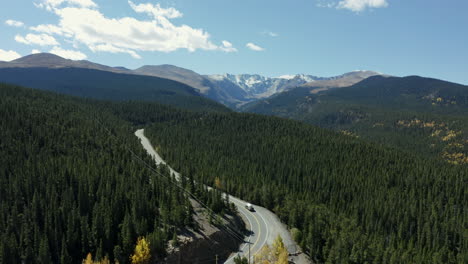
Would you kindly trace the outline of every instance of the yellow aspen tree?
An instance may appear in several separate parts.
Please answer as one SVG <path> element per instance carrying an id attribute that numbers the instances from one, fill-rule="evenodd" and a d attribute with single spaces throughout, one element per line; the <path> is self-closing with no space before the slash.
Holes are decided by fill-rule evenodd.
<path id="1" fill-rule="evenodd" d="M 110 261 L 108 256 L 106 255 L 103 260 L 102 260 L 98 263 L 103 264 L 110 264 Z"/>
<path id="2" fill-rule="evenodd" d="M 141 237 L 140 239 L 139 237 L 135 247 L 134 254 L 131 256 L 132 264 L 148 264 L 151 258 L 149 242 L 143 237 Z"/>
<path id="3" fill-rule="evenodd" d="M 92 259 L 92 254 L 90 253 L 88 253 L 86 259 L 84 259 L 82 263 L 85 264 L 92 264 L 94 263 Z"/>
<path id="4" fill-rule="evenodd" d="M 277 260 L 275 264 L 288 264 L 288 251 L 285 249 L 283 249 L 281 253 L 279 255 Z"/>
<path id="5" fill-rule="evenodd" d="M 223 188 L 222 183 L 219 177 L 216 177 L 215 180 L 215 186 L 216 188 L 221 190 Z"/>
<path id="6" fill-rule="evenodd" d="M 287 251 L 285 247 L 281 236 L 279 234 L 273 243 L 273 252 L 275 259 L 278 259 L 281 253 L 282 254 L 285 250 L 287 253 Z"/>
<path id="7" fill-rule="evenodd" d="M 274 262 L 272 249 L 267 245 L 266 245 L 262 247 L 262 248 L 254 257 L 254 263 L 257 264 L 273 264 Z"/>

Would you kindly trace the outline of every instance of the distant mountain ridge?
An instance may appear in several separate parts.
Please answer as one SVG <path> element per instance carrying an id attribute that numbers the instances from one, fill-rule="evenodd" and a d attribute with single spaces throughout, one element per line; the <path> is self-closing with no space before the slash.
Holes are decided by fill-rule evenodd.
<path id="1" fill-rule="evenodd" d="M 100 64 L 95 63 L 85 60 L 81 60 L 77 61 L 66 59 L 56 55 L 47 53 L 39 53 L 30 55 L 14 60 L 10 62 L 6 62 L 0 63 L 0 68 L 78 68 L 91 69 L 111 72 L 118 73 L 124 73 L 131 74 L 132 71 L 123 67 L 112 67 Z"/>
<path id="2" fill-rule="evenodd" d="M 333 77 L 320 77 L 306 74 L 286 75 L 278 77 L 268 77 L 257 74 L 225 74 L 203 75 L 197 73 L 191 70 L 171 65 L 146 65 L 134 70 L 129 69 L 122 67 L 113 67 L 95 63 L 86 60 L 76 61 L 65 59 L 53 54 L 43 53 L 26 56 L 10 62 L 0 62 L 0 69 L 13 68 L 45 68 L 52 69 L 75 68 L 96 70 L 121 74 L 149 76 L 172 80 L 190 86 L 196 90 L 202 95 L 232 108 L 238 108 L 248 103 L 273 96 L 297 87 L 312 87 L 317 92 L 328 89 L 332 87 L 343 87 L 352 85 L 368 77 L 382 74 L 371 71 L 356 71 Z"/>
<path id="3" fill-rule="evenodd" d="M 268 77 L 257 74 L 224 74 L 202 75 L 190 70 L 171 65 L 146 65 L 133 71 L 133 73 L 154 76 L 174 80 L 185 84 L 195 88 L 202 94 L 209 98 L 217 101 L 233 108 L 238 108 L 246 103 L 269 97 L 296 87 L 302 86 L 319 88 L 326 87 L 342 87 L 352 85 L 370 76 L 380 75 L 380 73 L 371 71 L 356 71 L 337 76 L 329 77 L 321 77 L 303 74 L 289 75 L 285 75 L 278 77 Z"/>
<path id="4" fill-rule="evenodd" d="M 318 80 L 304 84 L 299 87 L 311 88 L 310 91 L 313 95 L 331 89 L 338 88 L 349 87 L 367 78 L 374 76 L 386 76 L 384 77 L 390 76 L 384 74 L 372 71 L 359 71 L 355 71 L 351 72 L 338 76 L 322 80 Z"/>
<path id="5" fill-rule="evenodd" d="M 255 74 L 237 74 L 239 75 L 228 74 L 206 75 L 214 84 L 220 87 L 236 86 L 244 91 L 246 95 L 243 103 L 236 106 L 240 106 L 248 102 L 254 101 L 270 97 L 277 94 L 287 91 L 293 88 L 304 86 L 305 87 L 325 88 L 334 87 L 343 87 L 352 85 L 368 77 L 383 74 L 372 71 L 356 71 L 354 72 L 346 73 L 342 75 L 330 77 L 319 77 L 311 75 L 302 74 L 290 75 L 285 75 L 278 77 L 267 77 Z"/>
<path id="6" fill-rule="evenodd" d="M 78 61 L 68 60 L 52 54 L 34 54 L 9 62 L 0 63 L 0 82 L 45 90 L 82 97 L 118 101 L 136 100 L 141 101 L 151 101 L 197 111 L 230 111 L 223 105 L 204 97 L 194 88 L 185 84 L 170 79 L 138 74 L 122 67 L 111 67 L 86 61 Z"/>
<path id="7" fill-rule="evenodd" d="M 172 80 L 183 83 L 196 89 L 204 96 L 228 106 L 234 107 L 236 104 L 241 103 L 245 100 L 246 94 L 240 87 L 229 85 L 218 85 L 208 78 L 193 71 L 172 65 L 146 65 L 133 71 L 133 73 L 137 74 L 153 76 Z"/>
<path id="8" fill-rule="evenodd" d="M 132 71 L 139 74 L 152 76 L 174 80 L 184 83 L 192 87 L 198 89 L 202 93 L 207 92 L 210 88 L 206 81 L 202 76 L 191 70 L 186 69 L 171 65 L 164 64 L 166 65 L 146 65 Z"/>
<path id="9" fill-rule="evenodd" d="M 463 110 L 463 107 L 468 106 L 468 86 L 435 79 L 416 76 L 396 77 L 381 75 L 377 76 L 371 76 L 345 88 L 340 89 L 332 89 L 317 94 L 315 87 L 310 84 L 304 85 L 266 99 L 257 101 L 244 106 L 245 111 L 271 115 L 279 115 L 284 117 L 301 116 L 312 114 L 322 107 L 324 107 L 332 102 L 337 105 L 346 103 L 355 105 L 359 104 L 376 106 L 380 107 L 385 106 L 395 108 L 406 108 L 407 110 L 442 111 L 446 112 L 452 109 Z M 325 85 L 332 84 L 332 88 L 337 88 L 336 80 L 332 80 L 327 83 L 320 81 L 318 87 L 326 87 Z"/>

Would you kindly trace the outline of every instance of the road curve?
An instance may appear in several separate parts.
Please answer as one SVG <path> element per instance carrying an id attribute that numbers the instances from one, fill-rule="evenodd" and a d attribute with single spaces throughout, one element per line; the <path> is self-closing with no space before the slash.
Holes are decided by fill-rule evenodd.
<path id="1" fill-rule="evenodd" d="M 252 231 L 250 236 L 246 237 L 243 244 L 239 248 L 238 252 L 234 252 L 231 256 L 225 263 L 229 264 L 234 263 L 233 258 L 238 255 L 248 257 L 249 255 L 249 243 L 250 245 L 250 255 L 251 259 L 266 244 L 272 244 L 276 237 L 280 234 L 283 239 L 284 243 L 288 249 L 289 253 L 294 253 L 299 250 L 296 244 L 292 239 L 290 234 L 284 224 L 282 224 L 278 217 L 267 209 L 254 204 L 255 211 L 251 212 L 244 207 L 247 202 L 235 197 L 229 195 L 229 198 L 236 206 L 248 228 Z M 154 160 L 155 160 L 156 164 L 167 164 L 162 158 L 154 149 L 149 139 L 144 136 L 144 129 L 140 129 L 135 132 L 135 136 L 139 138 L 143 147 Z M 311 263 L 302 253 L 301 255 L 289 258 L 295 263 L 302 264 Z M 181 175 L 169 166 L 168 166 L 171 172 L 179 179 Z"/>

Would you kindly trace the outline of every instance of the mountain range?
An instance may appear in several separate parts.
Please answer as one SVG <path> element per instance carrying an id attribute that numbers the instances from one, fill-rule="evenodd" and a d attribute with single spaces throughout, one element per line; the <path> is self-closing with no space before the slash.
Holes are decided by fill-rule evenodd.
<path id="1" fill-rule="evenodd" d="M 215 82 L 223 82 L 228 81 L 236 85 L 242 89 L 247 93 L 247 98 L 252 99 L 258 99 L 267 98 L 275 94 L 283 92 L 293 88 L 304 86 L 305 87 L 313 87 L 317 88 L 330 87 L 340 87 L 349 86 L 371 76 L 380 75 L 380 73 L 369 71 L 355 71 L 332 77 L 319 77 L 311 75 L 300 74 L 292 75 L 284 75 L 279 77 L 273 78 L 257 75 L 244 74 L 234 75 L 230 74 L 218 75 L 207 75 L 208 78 Z"/>
<path id="2" fill-rule="evenodd" d="M 190 70 L 171 65 L 147 65 L 134 70 L 121 67 L 112 67 L 87 61 L 72 61 L 50 54 L 35 54 L 10 62 L 0 62 L 0 82 L 46 90 L 83 97 L 116 101 L 129 100 L 155 102 L 196 111 L 228 112 L 232 110 L 267 115 L 272 115 L 301 121 L 368 139 L 379 143 L 428 154 L 433 157 L 440 157 L 453 163 L 468 163 L 468 121 L 465 117 L 468 113 L 468 86 L 435 79 L 416 76 L 396 77 L 372 71 L 355 71 L 332 77 L 320 77 L 302 74 L 267 77 L 256 74 L 230 74 L 202 75 Z M 426 127 L 410 127 L 411 131 L 401 130 L 400 124 L 412 124 L 412 122 L 423 122 Z"/>
<path id="3" fill-rule="evenodd" d="M 95 63 L 85 60 L 80 60 L 78 61 L 66 59 L 56 55 L 47 53 L 39 53 L 30 55 L 14 60 L 10 62 L 0 62 L 0 69 L 5 68 L 80 68 L 98 70 L 111 72 L 118 73 L 132 73 L 132 71 L 123 67 L 112 67 L 100 64 Z"/>
<path id="4" fill-rule="evenodd" d="M 75 68 L 131 75 L 142 75 L 172 80 L 189 86 L 193 88 L 201 95 L 235 109 L 240 107 L 247 103 L 268 97 L 300 86 L 313 87 L 318 91 L 332 87 L 340 87 L 352 85 L 368 77 L 381 74 L 373 71 L 356 71 L 333 77 L 319 77 L 311 75 L 300 74 L 292 75 L 286 75 L 278 77 L 267 77 L 256 74 L 224 74 L 202 75 L 190 70 L 171 65 L 148 65 L 132 70 L 122 67 L 112 67 L 91 62 L 86 60 L 78 61 L 68 60 L 52 54 L 42 53 L 26 56 L 10 62 L 0 62 L 0 71 L 13 68 L 17 69 L 40 68 L 54 69 Z M 28 86 L 22 79 L 17 82 L 10 78 L 0 80 Z"/>

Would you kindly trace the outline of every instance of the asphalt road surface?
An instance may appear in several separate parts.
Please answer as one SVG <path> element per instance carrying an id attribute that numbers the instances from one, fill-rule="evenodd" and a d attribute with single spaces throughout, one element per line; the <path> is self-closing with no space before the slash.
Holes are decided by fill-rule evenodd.
<path id="1" fill-rule="evenodd" d="M 253 204 L 254 211 L 250 211 L 245 208 L 246 202 L 230 195 L 229 198 L 236 206 L 247 226 L 247 228 L 252 231 L 249 236 L 244 239 L 244 243 L 240 245 L 238 252 L 234 252 L 225 263 L 230 264 L 234 263 L 233 258 L 238 255 L 242 256 L 249 257 L 249 244 L 250 246 L 250 255 L 252 261 L 254 256 L 266 244 L 272 245 L 277 236 L 280 235 L 283 239 L 284 243 L 290 254 L 294 254 L 300 250 L 296 243 L 292 240 L 291 236 L 286 227 L 279 219 L 277 216 L 267 209 Z M 144 129 L 139 129 L 134 134 L 141 140 L 141 144 L 145 149 L 153 158 L 157 164 L 167 164 L 155 150 L 148 139 L 144 136 Z M 294 263 L 302 264 L 311 263 L 304 254 L 300 254 L 297 256 L 292 256 L 288 258 Z M 179 180 L 180 174 L 168 166 L 170 170 Z"/>

